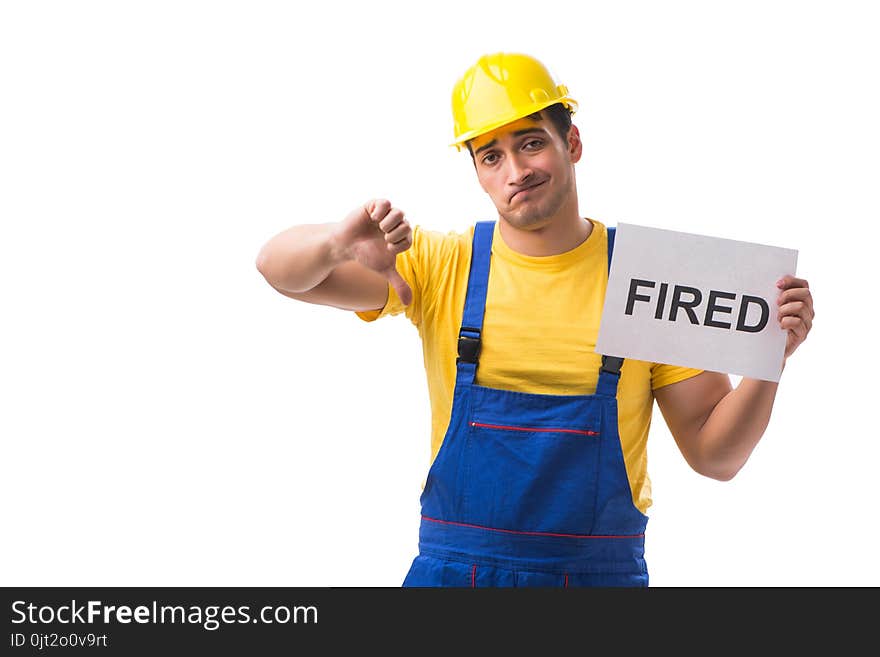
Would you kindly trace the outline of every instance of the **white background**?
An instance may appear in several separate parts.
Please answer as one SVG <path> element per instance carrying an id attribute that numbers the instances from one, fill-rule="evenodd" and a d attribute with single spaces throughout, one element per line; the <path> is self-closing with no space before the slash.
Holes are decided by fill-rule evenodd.
<path id="1" fill-rule="evenodd" d="M 294 224 L 337 221 L 370 197 L 388 197 L 417 225 L 452 231 L 497 215 L 475 180 L 469 156 L 453 150 L 449 101 L 453 81 L 481 54 L 500 50 L 528 52 L 542 59 L 581 103 L 575 119 L 586 145 L 577 172 L 582 214 L 612 225 L 625 222 L 798 249 L 798 272 L 809 280 L 817 312 L 814 330 L 785 367 L 769 428 L 742 473 L 726 484 L 701 477 L 687 467 L 655 406 L 649 453 L 655 505 L 649 510 L 648 561 L 652 585 L 877 585 L 877 314 L 874 273 L 880 151 L 877 19 L 870 2 L 454 2 L 434 3 L 153 2 L 5 2 L 0 9 L 0 255 L 3 309 L 0 363 L 0 583 L 7 585 L 398 586 L 416 552 L 420 487 L 429 458 L 429 408 L 418 333 L 402 315 L 366 325 L 352 313 L 291 300 L 270 289 L 254 266 L 258 250 L 271 236 Z"/>

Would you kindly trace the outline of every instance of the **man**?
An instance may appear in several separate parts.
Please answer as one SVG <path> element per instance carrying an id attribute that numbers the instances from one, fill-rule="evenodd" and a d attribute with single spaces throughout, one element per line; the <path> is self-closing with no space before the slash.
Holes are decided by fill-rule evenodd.
<path id="1" fill-rule="evenodd" d="M 498 53 L 481 57 L 453 88 L 454 146 L 469 148 L 479 183 L 498 210 L 498 222 L 479 222 L 464 235 L 411 228 L 402 211 L 385 199 L 372 199 L 337 223 L 296 226 L 272 238 L 258 254 L 257 268 L 275 289 L 292 298 L 353 311 L 364 321 L 404 312 L 421 333 L 432 412 L 432 460 L 423 491 L 419 551 L 404 582 L 405 586 L 648 586 L 644 552 L 645 513 L 652 500 L 646 467 L 647 439 L 654 398 L 684 458 L 697 473 L 727 481 L 742 468 L 768 424 L 778 384 L 744 377 L 734 391 L 726 374 L 619 358 L 594 353 L 613 244 L 612 231 L 599 221 L 579 215 L 574 167 L 583 151 L 578 128 L 570 123 L 577 104 L 540 61 L 524 54 Z M 778 322 L 787 331 L 786 360 L 807 336 L 815 313 L 807 282 L 788 275 L 779 281 Z"/>

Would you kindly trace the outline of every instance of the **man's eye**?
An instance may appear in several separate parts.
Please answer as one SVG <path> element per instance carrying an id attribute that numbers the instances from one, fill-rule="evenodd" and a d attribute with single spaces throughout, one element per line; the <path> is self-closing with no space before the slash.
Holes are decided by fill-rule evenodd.
<path id="1" fill-rule="evenodd" d="M 529 146 L 530 145 L 535 144 L 538 146 L 542 145 L 543 142 L 539 139 L 536 139 L 526 142 L 525 146 Z"/>
<path id="2" fill-rule="evenodd" d="M 490 158 L 494 158 L 498 157 L 494 154 L 487 154 L 483 159 L 483 163 L 486 164 L 491 164 Z"/>

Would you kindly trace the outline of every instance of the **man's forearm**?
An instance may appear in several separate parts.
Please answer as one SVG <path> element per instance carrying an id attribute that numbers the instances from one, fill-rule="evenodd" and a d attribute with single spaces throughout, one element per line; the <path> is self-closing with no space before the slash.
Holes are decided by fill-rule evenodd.
<path id="1" fill-rule="evenodd" d="M 738 386 L 724 397 L 715 407 L 701 429 L 698 438 L 703 466 L 700 470 L 708 476 L 723 480 L 730 480 L 744 465 L 768 426 L 778 386 L 778 382 L 773 382 L 743 377 Z"/>
<path id="2" fill-rule="evenodd" d="M 337 227 L 335 223 L 294 226 L 280 233 L 267 242 L 260 251 L 257 258 L 257 268 L 270 284 L 283 290 L 296 293 L 304 292 L 312 289 L 324 281 L 336 267 L 346 259 L 333 237 Z"/>

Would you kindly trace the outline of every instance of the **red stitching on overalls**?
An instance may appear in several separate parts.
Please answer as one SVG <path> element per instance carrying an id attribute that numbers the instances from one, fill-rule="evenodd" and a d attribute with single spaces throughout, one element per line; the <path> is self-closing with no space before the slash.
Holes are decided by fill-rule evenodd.
<path id="1" fill-rule="evenodd" d="M 436 519 L 422 515 L 422 519 L 429 521 L 438 523 L 484 530 L 522 535 L 546 536 L 553 537 L 576 538 L 605 539 L 618 539 L 639 538 L 644 536 L 643 533 L 632 535 L 591 535 L 528 531 L 523 531 L 504 529 L 465 523 L 450 521 Z"/>
<path id="2" fill-rule="evenodd" d="M 568 573 L 565 573 L 564 586 L 566 589 L 568 586 L 569 581 L 568 574 Z"/>
<path id="3" fill-rule="evenodd" d="M 547 428 L 525 427 L 521 427 L 471 422 L 471 426 L 509 430 L 527 431 L 534 432 L 557 432 L 572 433 L 593 436 L 600 436 L 599 432 L 584 430 L 579 430 L 560 428 Z"/>
<path id="4" fill-rule="evenodd" d="M 477 565 L 473 563 L 472 574 L 472 588 L 476 588 L 475 579 Z"/>

